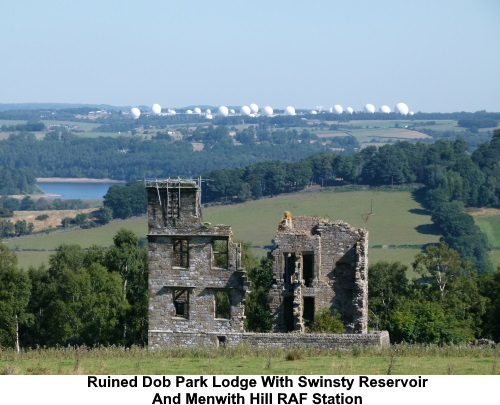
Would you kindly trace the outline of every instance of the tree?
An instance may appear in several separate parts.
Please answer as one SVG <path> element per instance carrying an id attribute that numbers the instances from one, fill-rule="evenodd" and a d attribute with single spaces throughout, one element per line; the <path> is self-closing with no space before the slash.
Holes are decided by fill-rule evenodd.
<path id="1" fill-rule="evenodd" d="M 259 266 L 251 268 L 248 272 L 248 276 L 251 282 L 251 294 L 247 297 L 245 310 L 246 318 L 246 326 L 249 331 L 260 332 L 269 332 L 271 328 L 271 312 L 268 299 L 270 290 L 272 286 L 272 269 L 273 263 L 271 259 L 266 258 L 262 258 Z"/>
<path id="2" fill-rule="evenodd" d="M 20 352 L 20 326 L 28 324 L 32 319 L 27 310 L 28 304 L 30 297 L 30 283 L 28 275 L 17 268 L 17 258 L 15 254 L 9 251 L 5 245 L 0 244 L 0 346 L 15 347 L 16 351 Z"/>
<path id="3" fill-rule="evenodd" d="M 443 306 L 436 302 L 414 299 L 407 299 L 402 302 L 395 311 L 390 314 L 389 320 L 391 341 L 397 342 L 437 344 L 447 344 L 460 343 L 468 340 L 474 337 L 461 328 L 455 318 L 447 314 Z"/>
<path id="4" fill-rule="evenodd" d="M 31 211 L 36 210 L 36 205 L 34 201 L 28 195 L 21 200 L 21 204 L 19 210 L 24 211 Z"/>
<path id="5" fill-rule="evenodd" d="M 104 197 L 104 206 L 112 210 L 113 214 L 113 218 L 125 219 L 132 216 L 143 215 L 147 209 L 147 197 L 143 182 L 132 182 L 127 184 L 124 186 L 114 186 L 110 187 L 107 193 Z"/>
<path id="6" fill-rule="evenodd" d="M 25 330 L 25 335 L 29 337 L 31 346 L 79 345 L 84 344 L 89 346 L 118 344 L 121 340 L 120 323 L 128 306 L 123 291 L 123 280 L 119 274 L 108 270 L 100 263 L 104 256 L 103 251 L 95 247 L 86 252 L 79 245 L 61 245 L 55 254 L 50 257 L 48 269 L 41 268 L 37 269 L 31 268 L 29 271 L 33 292 L 30 308 L 36 319 L 32 329 Z"/>
<path id="7" fill-rule="evenodd" d="M 482 296 L 487 298 L 486 308 L 483 320 L 483 336 L 492 339 L 497 342 L 500 342 L 500 264 L 495 273 L 486 274 L 481 277 L 479 281 L 479 287 Z"/>
<path id="8" fill-rule="evenodd" d="M 119 341 L 119 324 L 126 311 L 128 304 L 123 293 L 122 286 L 122 279 L 118 273 L 114 272 L 110 272 L 104 267 L 97 263 L 92 263 L 87 267 L 82 269 L 78 274 L 78 282 L 82 292 L 79 315 L 82 320 L 82 326 L 78 338 L 84 341 L 89 346 L 107 345 L 114 344 Z"/>
<path id="9" fill-rule="evenodd" d="M 429 280 L 432 288 L 438 291 L 441 299 L 446 295 L 450 286 L 461 273 L 462 265 L 458 252 L 448 247 L 445 243 L 442 242 L 437 245 L 431 245 L 426 248 L 426 254 L 421 253 L 417 255 L 413 266 L 415 271 L 425 278 Z"/>
<path id="10" fill-rule="evenodd" d="M 114 271 L 120 274 L 123 280 L 122 289 L 128 303 L 128 308 L 121 321 L 122 329 L 122 345 L 129 346 L 134 344 L 139 345 L 147 344 L 148 295 L 148 260 L 147 251 L 139 246 L 139 242 L 138 238 L 132 231 L 124 229 L 120 229 L 114 237 L 113 244 L 106 253 L 105 258 L 106 267 L 110 271 Z"/>
<path id="11" fill-rule="evenodd" d="M 388 324 L 390 315 L 398 306 L 402 301 L 408 297 L 410 290 L 406 274 L 408 270 L 406 266 L 399 262 L 391 262 L 380 261 L 369 267 L 369 281 L 368 285 L 369 291 L 369 325 L 377 330 L 382 330 L 390 328 Z"/>
<path id="12" fill-rule="evenodd" d="M 76 215 L 75 220 L 75 224 L 78 226 L 82 226 L 86 223 L 88 216 L 89 215 L 82 213 L 80 213 Z"/>
<path id="13" fill-rule="evenodd" d="M 34 226 L 32 222 L 28 223 L 24 220 L 18 220 L 14 225 L 16 235 L 18 236 L 27 235 L 31 234 L 34 228 Z"/>
<path id="14" fill-rule="evenodd" d="M 479 288 L 479 275 L 473 270 L 469 261 L 462 261 L 458 252 L 450 248 L 443 242 L 439 244 L 430 246 L 426 249 L 426 253 L 417 255 L 414 265 L 414 270 L 422 275 L 422 279 L 416 286 L 419 294 L 417 298 L 437 303 L 442 309 L 452 324 L 456 324 L 461 331 L 459 335 L 463 338 L 472 338 L 482 335 L 482 319 L 486 310 L 486 299 L 481 294 Z"/>

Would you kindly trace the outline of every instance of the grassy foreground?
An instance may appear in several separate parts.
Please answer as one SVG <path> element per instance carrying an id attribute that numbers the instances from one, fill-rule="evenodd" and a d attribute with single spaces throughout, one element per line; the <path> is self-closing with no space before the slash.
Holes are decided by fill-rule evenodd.
<path id="1" fill-rule="evenodd" d="M 150 351 L 146 349 L 134 348 L 125 350 L 121 348 L 80 349 L 49 349 L 25 351 L 18 354 L 12 351 L 0 351 L 0 374 L 38 374 L 145 375 L 261 375 L 265 374 L 282 375 L 385 375 L 389 374 L 408 375 L 442 375 L 446 374 L 469 375 L 500 375 L 500 349 L 457 346 L 444 347 L 430 346 L 400 345 L 385 349 L 367 348 L 356 348 L 349 350 L 308 350 L 304 349 L 282 350 L 257 349 L 249 347 L 243 347 L 214 350 L 202 349 L 193 350 L 181 349 Z"/>

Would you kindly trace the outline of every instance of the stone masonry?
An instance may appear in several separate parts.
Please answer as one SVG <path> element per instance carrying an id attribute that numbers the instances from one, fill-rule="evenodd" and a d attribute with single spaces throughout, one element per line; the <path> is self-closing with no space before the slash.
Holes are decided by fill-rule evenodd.
<path id="1" fill-rule="evenodd" d="M 273 285 L 270 304 L 273 316 L 273 332 L 305 332 L 308 323 L 313 322 L 316 313 L 327 308 L 332 314 L 335 310 L 340 316 L 348 333 L 367 333 L 368 307 L 368 232 L 362 229 L 356 229 L 341 221 L 332 221 L 319 218 L 303 217 L 294 217 L 286 211 L 275 238 L 275 248 L 272 253 L 274 263 L 273 274 Z"/>
<path id="2" fill-rule="evenodd" d="M 195 181 L 170 180 L 146 181 L 148 197 L 149 285 L 149 325 L 150 337 L 152 332 L 173 333 L 195 332 L 220 334 L 222 342 L 226 333 L 244 332 L 244 298 L 248 283 L 244 271 L 240 265 L 240 245 L 231 241 L 231 228 L 225 225 L 213 226 L 202 221 L 200 206 L 200 187 Z"/>
<path id="3" fill-rule="evenodd" d="M 200 181 L 175 179 L 145 181 L 148 198 L 149 286 L 149 344 L 150 348 L 182 347 L 216 347 L 223 345 L 247 344 L 258 347 L 290 347 L 295 346 L 334 348 L 361 345 L 385 346 L 389 341 L 387 332 L 367 333 L 367 231 L 356 229 L 341 221 L 333 222 L 317 218 L 294 217 L 288 212 L 280 225 L 275 239 L 273 288 L 270 292 L 269 300 L 273 316 L 273 333 L 247 333 L 244 329 L 245 311 L 245 296 L 249 291 L 250 284 L 241 265 L 241 246 L 233 242 L 231 227 L 224 225 L 212 225 L 202 221 Z M 338 311 L 346 327 L 346 334 L 332 335 L 305 333 L 307 325 L 322 308 Z"/>

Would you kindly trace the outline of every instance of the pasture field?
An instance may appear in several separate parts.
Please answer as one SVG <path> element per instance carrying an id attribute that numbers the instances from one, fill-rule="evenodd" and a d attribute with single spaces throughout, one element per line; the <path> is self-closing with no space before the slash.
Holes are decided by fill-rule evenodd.
<path id="1" fill-rule="evenodd" d="M 477 214 L 473 215 L 475 222 L 487 236 L 492 248 L 490 255 L 490 259 L 493 265 L 494 269 L 498 268 L 500 265 L 500 210 L 487 210 L 482 214 Z"/>
<path id="2" fill-rule="evenodd" d="M 80 137 L 85 138 L 89 138 L 110 137 L 115 137 L 113 138 L 125 136 L 131 137 L 132 136 L 130 133 L 126 132 L 98 132 L 90 131 L 88 132 L 84 132 L 76 134 Z"/>
<path id="3" fill-rule="evenodd" d="M 436 229 L 430 219 L 430 215 L 412 197 L 409 191 L 391 191 L 367 190 L 344 192 L 330 191 L 285 195 L 229 206 L 213 206 L 203 210 L 204 220 L 215 224 L 222 223 L 232 225 L 235 240 L 251 241 L 253 245 L 262 248 L 270 245 L 285 211 L 289 211 L 295 216 L 314 216 L 337 220 L 342 220 L 357 228 L 366 228 L 369 232 L 369 245 L 376 248 L 370 248 L 370 262 L 381 260 L 400 260 L 410 265 L 415 255 L 419 252 L 421 247 L 429 243 L 435 243 L 440 239 Z M 366 223 L 362 219 L 363 214 L 369 214 L 373 206 L 373 212 Z"/>
<path id="4" fill-rule="evenodd" d="M 43 122 L 46 126 L 48 128 L 51 126 L 67 126 L 71 127 L 75 126 L 79 129 L 85 131 L 90 131 L 94 128 L 101 124 L 95 123 L 86 122 L 78 121 L 65 121 L 45 120 L 40 121 Z"/>
<path id="5" fill-rule="evenodd" d="M 498 349 L 464 347 L 454 346 L 446 347 L 402 345 L 383 349 L 369 348 L 354 348 L 350 350 L 320 350 L 294 349 L 290 350 L 258 349 L 243 346 L 216 350 L 212 349 L 176 349 L 152 351 L 147 349 L 133 348 L 125 350 L 121 348 L 79 349 L 51 349 L 24 351 L 18 354 L 10 350 L 0 351 L 0 374 L 42 374 L 133 375 L 329 375 L 441 375 L 446 374 L 469 375 L 500 375 L 500 366 Z"/>
<path id="6" fill-rule="evenodd" d="M 32 222 L 34 226 L 34 232 L 39 232 L 47 229 L 60 227 L 61 223 L 64 218 L 73 218 L 79 213 L 89 214 L 97 209 L 95 208 L 87 208 L 89 209 L 75 210 L 51 210 L 29 211 L 15 211 L 11 221 L 14 222 L 21 220 L 25 220 L 27 223 Z M 42 215 L 46 215 L 49 217 L 44 220 L 37 220 L 36 218 Z"/>
<path id="7" fill-rule="evenodd" d="M 381 261 L 400 261 L 410 267 L 415 257 L 427 244 L 438 242 L 440 236 L 436 227 L 432 224 L 429 213 L 416 202 L 409 191 L 383 191 L 379 190 L 339 191 L 305 192 L 274 197 L 233 205 L 222 205 L 203 208 L 203 220 L 213 225 L 224 224 L 232 226 L 234 240 L 250 242 L 259 256 L 263 256 L 270 247 L 284 212 L 289 211 L 295 216 L 314 216 L 337 220 L 342 220 L 357 228 L 366 228 L 369 232 L 369 260 L 371 264 Z M 48 264 L 49 251 L 63 244 L 78 244 L 85 248 L 94 245 L 111 246 L 113 237 L 120 228 L 130 229 L 140 237 L 145 237 L 147 233 L 147 223 L 145 217 L 114 221 L 104 226 L 86 230 L 76 229 L 45 235 L 14 239 L 4 241 L 9 248 L 17 251 L 20 267 L 26 268 L 32 265 L 37 266 L 42 263 Z M 491 241 L 493 247 L 500 247 L 500 215 L 474 216 Z M 491 251 L 491 259 L 496 269 L 500 263 L 500 249 Z M 369 214 L 373 207 L 373 212 L 366 222 L 362 219 L 363 214 Z M 27 251 L 27 249 L 46 250 L 48 251 Z M 409 276 L 414 275 L 410 269 Z"/>
<path id="8" fill-rule="evenodd" d="M 49 251 L 55 249 L 62 244 L 77 244 L 85 248 L 87 248 L 93 245 L 108 246 L 112 245 L 114 236 L 119 229 L 123 228 L 131 230 L 137 234 L 140 238 L 145 237 L 147 230 L 147 224 L 145 216 L 126 220 L 116 220 L 104 226 L 90 229 L 72 229 L 49 234 L 38 235 L 29 237 L 9 239 L 3 242 L 12 250 L 16 250 L 20 267 L 26 269 L 30 266 L 38 266 L 43 263 L 48 264 L 48 258 L 53 252 Z"/>

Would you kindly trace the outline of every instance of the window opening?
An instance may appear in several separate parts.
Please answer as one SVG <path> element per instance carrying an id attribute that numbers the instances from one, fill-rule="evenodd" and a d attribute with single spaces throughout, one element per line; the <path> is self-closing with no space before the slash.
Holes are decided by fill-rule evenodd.
<path id="1" fill-rule="evenodd" d="M 178 239 L 173 241 L 173 267 L 180 267 L 187 268 L 189 265 L 189 256 L 188 252 L 189 248 L 189 244 L 187 239 Z"/>
<path id="2" fill-rule="evenodd" d="M 167 197 L 165 206 L 166 216 L 167 219 L 175 219 L 179 218 L 180 196 L 180 190 L 176 189 L 168 188 L 167 191 Z"/>
<path id="3" fill-rule="evenodd" d="M 313 297 L 303 297 L 303 317 L 305 326 L 308 327 L 314 322 L 315 306 L 315 298 Z"/>
<path id="4" fill-rule="evenodd" d="M 181 317 L 187 319 L 189 318 L 189 293 L 188 289 L 174 289 L 173 292 L 174 297 L 175 317 Z"/>
<path id="5" fill-rule="evenodd" d="M 215 318 L 219 318 L 230 319 L 231 314 L 231 310 L 230 295 L 228 291 L 217 291 L 215 295 Z"/>
<path id="6" fill-rule="evenodd" d="M 303 280 L 306 287 L 311 287 L 313 282 L 314 276 L 314 255 L 312 254 L 303 254 Z"/>
<path id="7" fill-rule="evenodd" d="M 226 345 L 226 336 L 217 336 L 217 343 L 218 347 L 225 347 Z"/>
<path id="8" fill-rule="evenodd" d="M 296 261 L 296 257 L 295 254 L 289 253 L 285 253 L 284 256 L 285 269 L 284 276 L 284 281 L 285 285 L 291 285 L 292 280 L 292 276 L 295 272 Z"/>
<path id="9" fill-rule="evenodd" d="M 229 240 L 225 239 L 212 240 L 213 263 L 214 267 L 228 269 L 228 241 Z"/>

